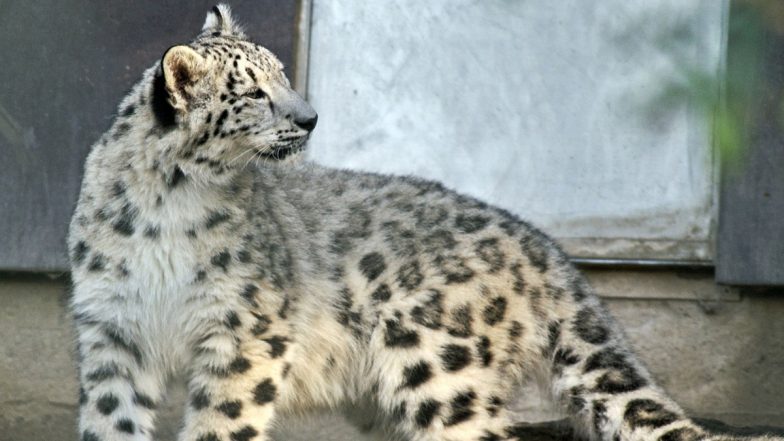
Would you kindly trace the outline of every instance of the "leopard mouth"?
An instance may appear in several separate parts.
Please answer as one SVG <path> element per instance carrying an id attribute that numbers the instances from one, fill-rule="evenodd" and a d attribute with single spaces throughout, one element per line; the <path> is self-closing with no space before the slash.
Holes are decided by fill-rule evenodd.
<path id="1" fill-rule="evenodd" d="M 271 150 L 259 154 L 260 157 L 268 159 L 283 160 L 290 156 L 297 154 L 303 150 L 303 144 L 296 144 L 294 145 L 288 145 L 284 146 L 276 147 Z"/>

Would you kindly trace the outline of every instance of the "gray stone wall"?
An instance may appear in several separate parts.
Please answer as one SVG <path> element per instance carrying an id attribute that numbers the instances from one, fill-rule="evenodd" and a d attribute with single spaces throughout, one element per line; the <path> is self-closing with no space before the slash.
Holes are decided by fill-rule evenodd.
<path id="1" fill-rule="evenodd" d="M 662 95 L 691 72 L 717 76 L 721 66 L 728 0 L 563 0 L 555 2 L 483 0 L 448 0 L 376 2 L 361 0 L 313 0 L 309 61 L 308 98 L 320 115 L 319 125 L 310 142 L 310 159 L 331 166 L 427 177 L 521 215 L 560 240 L 572 256 L 711 260 L 715 186 L 710 134 L 706 129 L 705 111 L 683 94 L 662 104 Z"/>

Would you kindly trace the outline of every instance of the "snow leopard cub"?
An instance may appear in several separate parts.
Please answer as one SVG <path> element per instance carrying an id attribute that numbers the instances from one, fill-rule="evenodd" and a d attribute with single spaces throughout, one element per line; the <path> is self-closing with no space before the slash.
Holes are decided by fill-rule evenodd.
<path id="1" fill-rule="evenodd" d="M 681 440 L 714 439 L 686 418 L 680 408 L 664 395 L 633 355 L 587 284 L 556 245 L 537 230 L 507 212 L 453 192 L 433 182 L 291 164 L 288 157 L 301 149 L 317 121 L 316 112 L 291 89 L 278 60 L 269 51 L 248 41 L 224 5 L 214 7 L 195 41 L 170 48 L 123 100 L 112 128 L 95 144 L 87 160 L 80 198 L 70 227 L 69 244 L 74 290 L 72 307 L 78 333 L 81 391 L 79 424 L 81 441 L 150 440 L 168 375 L 175 372 L 187 377 L 190 396 L 181 441 L 262 441 L 275 417 L 319 408 L 371 403 L 375 422 L 410 440 L 515 440 L 519 433 L 506 408 L 518 383 L 535 377 L 542 380 L 585 436 L 605 440 Z"/>

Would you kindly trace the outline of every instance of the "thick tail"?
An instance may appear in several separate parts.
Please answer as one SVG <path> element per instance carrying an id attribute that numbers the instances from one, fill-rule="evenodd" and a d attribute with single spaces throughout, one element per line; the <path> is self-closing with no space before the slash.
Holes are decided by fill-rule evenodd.
<path id="1" fill-rule="evenodd" d="M 625 441 L 657 441 L 731 440 L 748 439 L 769 440 L 782 439 L 769 437 L 745 438 L 709 434 L 686 416 L 683 410 L 658 387 L 645 367 L 631 352 L 621 333 L 595 296 L 587 294 L 567 313 L 558 324 L 550 326 L 550 367 L 552 392 L 571 419 L 578 434 L 590 440 Z M 588 291 L 587 283 L 579 288 Z"/>

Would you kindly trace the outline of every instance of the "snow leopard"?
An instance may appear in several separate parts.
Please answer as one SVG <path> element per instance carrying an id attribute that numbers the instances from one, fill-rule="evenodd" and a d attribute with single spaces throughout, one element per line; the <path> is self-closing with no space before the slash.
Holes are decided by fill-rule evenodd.
<path id="1" fill-rule="evenodd" d="M 276 56 L 248 39 L 226 5 L 211 9 L 199 34 L 192 42 L 171 46 L 122 100 L 111 128 L 94 144 L 86 161 L 80 196 L 70 225 L 68 245 L 73 285 L 71 308 L 77 332 L 80 388 L 79 437 L 81 441 L 152 440 L 156 411 L 165 396 L 166 380 L 175 373 L 186 378 L 189 395 L 180 441 L 244 441 L 269 439 L 269 429 L 279 417 L 322 409 L 362 409 L 369 424 L 404 440 L 498 441 L 522 438 L 520 427 L 508 407 L 521 383 L 534 380 L 542 384 L 586 439 L 683 441 L 731 439 L 703 431 L 659 388 L 635 355 L 587 282 L 553 240 L 515 215 L 427 180 L 332 169 L 297 160 L 317 122 L 317 113 L 290 85 Z"/>

